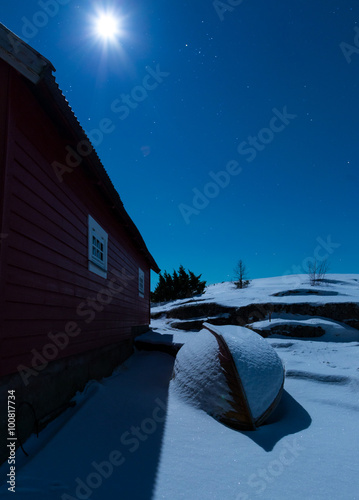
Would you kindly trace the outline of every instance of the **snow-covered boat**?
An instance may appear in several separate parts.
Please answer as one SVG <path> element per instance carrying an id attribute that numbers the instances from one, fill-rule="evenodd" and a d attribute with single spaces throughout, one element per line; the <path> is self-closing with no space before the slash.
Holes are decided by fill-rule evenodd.
<path id="1" fill-rule="evenodd" d="M 233 325 L 219 326 L 204 323 L 201 332 L 183 346 L 178 353 L 174 367 L 172 384 L 179 395 L 204 410 L 213 417 L 231 427 L 243 430 L 253 430 L 262 424 L 278 404 L 283 390 L 285 374 L 282 361 L 266 339 L 247 328 Z"/>

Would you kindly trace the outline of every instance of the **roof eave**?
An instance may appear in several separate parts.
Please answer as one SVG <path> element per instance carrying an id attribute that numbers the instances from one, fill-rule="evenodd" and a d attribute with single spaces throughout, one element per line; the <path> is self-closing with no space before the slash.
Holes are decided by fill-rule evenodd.
<path id="1" fill-rule="evenodd" d="M 67 126 L 77 141 L 86 140 L 91 143 L 85 132 L 81 126 L 69 104 L 59 88 L 52 73 L 56 71 L 52 63 L 2 24 L 0 22 L 0 57 L 39 89 L 46 89 L 53 104 L 57 110 L 56 115 L 60 116 L 62 120 L 65 120 Z M 152 270 L 159 274 L 160 270 L 154 259 L 148 250 L 142 237 L 136 226 L 126 211 L 121 200 L 97 154 L 93 147 L 93 151 L 88 158 L 88 162 L 93 172 L 100 181 L 103 186 L 103 191 L 121 220 L 122 220 L 136 246 L 144 256 Z"/>
<path id="2" fill-rule="evenodd" d="M 0 34 L 0 57 L 26 78 L 36 85 L 42 78 L 46 71 L 56 71 L 52 63 L 3 25 L 1 25 Z"/>
<path id="3" fill-rule="evenodd" d="M 92 147 L 92 153 L 86 158 L 87 164 L 91 169 L 92 174 L 98 179 L 99 188 L 100 188 L 123 223 L 137 247 L 142 253 L 154 272 L 159 273 L 160 269 L 148 249 L 137 227 L 127 212 L 119 195 L 107 173 L 93 146 Z M 41 82 L 40 87 L 50 93 L 51 100 L 55 105 L 57 109 L 57 114 L 61 115 L 65 121 L 69 130 L 71 130 L 78 143 L 85 140 L 92 144 L 76 117 L 65 97 L 62 93 L 57 84 L 55 78 L 51 73 L 47 73 Z"/>

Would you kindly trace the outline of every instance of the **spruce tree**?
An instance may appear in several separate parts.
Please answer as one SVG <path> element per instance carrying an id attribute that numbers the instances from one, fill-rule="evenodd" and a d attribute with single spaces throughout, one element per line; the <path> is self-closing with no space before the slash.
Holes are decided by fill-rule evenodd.
<path id="1" fill-rule="evenodd" d="M 206 286 L 206 281 L 201 281 L 201 274 L 197 276 L 191 271 L 186 272 L 185 268 L 181 264 L 178 271 L 174 270 L 172 276 L 165 270 L 162 276 L 161 272 L 159 276 L 159 281 L 154 292 L 151 293 L 151 298 L 152 302 L 162 302 L 185 298 L 189 298 L 195 295 L 202 294 Z"/>

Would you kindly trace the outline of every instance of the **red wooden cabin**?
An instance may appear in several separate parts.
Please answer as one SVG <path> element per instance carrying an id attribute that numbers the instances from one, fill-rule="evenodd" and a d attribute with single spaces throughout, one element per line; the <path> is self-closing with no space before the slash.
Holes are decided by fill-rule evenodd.
<path id="1" fill-rule="evenodd" d="M 27 429 L 18 431 L 29 434 L 34 411 L 28 412 L 27 407 L 33 406 L 38 421 L 57 411 L 91 378 L 100 378 L 111 373 L 114 367 L 132 353 L 134 335 L 147 329 L 150 321 L 150 270 L 159 271 L 138 230 L 126 211 L 104 168 L 55 80 L 51 63 L 0 24 L 0 293 L 1 315 L 0 344 L 1 348 L 0 389 L 8 388 L 17 390 L 17 403 L 26 402 L 19 419 Z"/>

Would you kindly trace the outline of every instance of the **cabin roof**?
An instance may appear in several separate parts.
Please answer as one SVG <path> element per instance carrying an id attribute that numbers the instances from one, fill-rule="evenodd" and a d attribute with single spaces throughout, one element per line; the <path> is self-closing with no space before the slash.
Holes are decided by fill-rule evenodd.
<path id="1" fill-rule="evenodd" d="M 65 127 L 67 132 L 75 142 L 87 141 L 91 144 L 90 140 L 81 126 L 74 112 L 60 89 L 53 74 L 56 70 L 51 62 L 30 46 L 7 28 L 0 22 L 0 57 L 29 81 L 35 94 L 42 105 L 50 115 L 61 127 Z M 150 253 L 138 229 L 126 211 L 120 197 L 93 146 L 92 151 L 84 163 L 89 174 L 97 178 L 97 184 L 111 207 L 127 231 L 135 245 L 143 255 L 149 264 L 151 269 L 157 273 L 161 271 Z"/>

